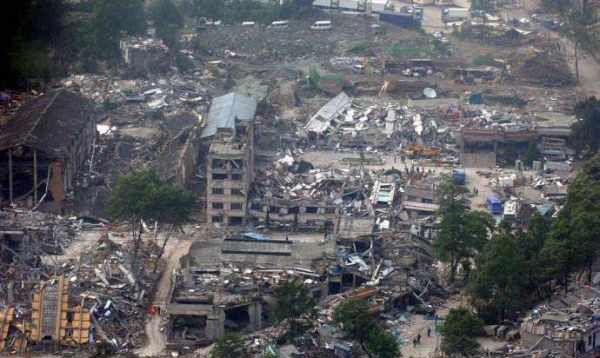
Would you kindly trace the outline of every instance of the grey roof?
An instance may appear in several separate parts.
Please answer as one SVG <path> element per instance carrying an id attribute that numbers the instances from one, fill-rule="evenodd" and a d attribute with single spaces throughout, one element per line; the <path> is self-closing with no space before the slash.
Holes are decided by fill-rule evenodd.
<path id="1" fill-rule="evenodd" d="M 71 150 L 71 143 L 75 142 L 85 127 L 92 124 L 94 112 L 90 102 L 78 94 L 62 89 L 49 92 L 24 103 L 17 113 L 5 123 L 0 123 L 0 151 L 23 145 L 41 150 L 52 157 L 67 157 Z"/>
<path id="2" fill-rule="evenodd" d="M 253 121 L 256 111 L 257 105 L 256 101 L 252 98 L 234 93 L 230 93 L 226 95 L 214 98 L 209 111 L 207 124 L 202 133 L 201 137 L 203 138 L 212 136 L 216 134 L 219 128 L 228 128 L 235 129 L 236 118 L 241 121 Z"/>
<path id="3" fill-rule="evenodd" d="M 334 119 L 342 113 L 351 107 L 352 99 L 344 92 L 342 92 L 333 98 L 320 109 L 308 122 L 305 127 L 306 130 L 310 132 L 321 133 L 325 132 L 330 126 L 330 121 Z"/>

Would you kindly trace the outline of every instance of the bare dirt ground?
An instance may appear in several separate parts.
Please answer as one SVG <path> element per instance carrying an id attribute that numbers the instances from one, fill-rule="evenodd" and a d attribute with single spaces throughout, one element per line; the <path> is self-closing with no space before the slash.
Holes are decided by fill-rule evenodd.
<path id="1" fill-rule="evenodd" d="M 404 333 L 405 344 L 402 346 L 401 351 L 403 357 L 411 357 L 415 358 L 422 357 L 433 357 L 435 353 L 439 350 L 441 342 L 441 337 L 440 333 L 436 331 L 434 320 L 425 320 L 423 315 L 412 315 L 409 324 L 409 328 Z M 459 307 L 465 304 L 460 296 L 453 296 L 446 302 L 445 306 L 437 311 L 438 317 L 442 318 L 442 319 L 446 317 L 450 309 Z M 421 336 L 421 343 L 414 346 L 412 342 L 415 337 L 420 334 Z M 427 336 L 428 329 L 431 329 L 431 337 Z"/>

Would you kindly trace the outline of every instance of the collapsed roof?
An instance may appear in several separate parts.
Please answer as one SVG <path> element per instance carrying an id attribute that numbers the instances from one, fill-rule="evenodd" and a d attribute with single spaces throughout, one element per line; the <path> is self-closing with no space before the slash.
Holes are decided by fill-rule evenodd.
<path id="1" fill-rule="evenodd" d="M 92 117 L 93 109 L 88 101 L 79 95 L 66 90 L 53 91 L 29 101 L 22 106 L 15 116 L 5 123 L 0 124 L 0 151 L 19 146 L 28 146 L 40 150 L 53 157 L 62 158 L 71 155 L 69 144 L 74 142 L 76 138 L 80 136 L 82 130 L 87 125 L 91 124 L 90 119 Z"/>

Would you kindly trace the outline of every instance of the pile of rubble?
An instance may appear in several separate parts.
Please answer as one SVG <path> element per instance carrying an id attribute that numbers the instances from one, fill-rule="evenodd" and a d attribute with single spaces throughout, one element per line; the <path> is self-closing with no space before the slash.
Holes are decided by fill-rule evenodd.
<path id="1" fill-rule="evenodd" d="M 107 234 L 103 234 L 91 249 L 77 257 L 73 257 L 54 263 L 51 256 L 47 259 L 52 265 L 41 264 L 34 268 L 13 267 L 1 286 L 3 290 L 0 312 L 7 313 L 2 323 L 15 329 L 3 330 L 0 339 L 0 349 L 17 352 L 25 351 L 28 345 L 36 347 L 43 343 L 43 337 L 48 336 L 65 345 L 83 346 L 104 342 L 112 352 L 125 352 L 133 347 L 138 346 L 145 340 L 143 325 L 148 304 L 158 277 L 152 270 L 159 248 L 155 245 L 142 245 L 137 258 L 129 250 L 109 239 Z M 60 325 L 62 333 L 57 334 L 53 331 L 48 331 L 45 327 L 57 327 Z M 26 279 L 20 279 L 15 275 L 19 272 L 22 278 L 25 272 L 30 272 Z M 51 304 L 57 300 L 65 303 L 55 306 Z M 67 317 L 59 322 L 55 321 L 56 317 Z M 140 267 L 136 272 L 134 260 Z M 4 288 L 9 289 L 5 296 Z M 58 314 L 58 308 L 62 313 Z"/>
<path id="2" fill-rule="evenodd" d="M 535 51 L 527 55 L 516 58 L 513 67 L 513 75 L 521 81 L 533 85 L 548 87 L 565 87 L 575 85 L 575 79 L 565 58 L 556 52 L 540 51 Z"/>

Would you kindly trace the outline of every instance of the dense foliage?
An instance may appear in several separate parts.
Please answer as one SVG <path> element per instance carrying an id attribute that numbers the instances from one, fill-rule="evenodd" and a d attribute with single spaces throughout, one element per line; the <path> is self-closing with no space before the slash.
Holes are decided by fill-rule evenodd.
<path id="1" fill-rule="evenodd" d="M 244 339 L 240 335 L 234 334 L 226 334 L 217 340 L 212 349 L 209 356 L 211 358 L 245 358 L 250 356 L 247 350 L 244 345 Z"/>
<path id="2" fill-rule="evenodd" d="M 7 1 L 3 3 L 3 7 L 0 13 L 0 28 L 3 35 L 3 39 L 0 44 L 2 56 L 0 56 L 0 86 L 9 86 L 26 85 L 25 81 L 29 79 L 48 79 L 52 72 L 50 49 L 58 42 L 63 30 L 62 24 L 66 9 L 65 1 L 59 0 L 20 0 L 18 1 Z"/>
<path id="3" fill-rule="evenodd" d="M 475 315 L 465 308 L 459 308 L 455 309 L 451 309 L 442 327 L 441 331 L 443 336 L 441 348 L 443 352 L 449 356 L 457 355 L 468 356 L 476 355 L 479 345 L 475 338 L 481 335 L 483 327 L 483 322 Z"/>
<path id="4" fill-rule="evenodd" d="M 441 203 L 439 213 L 441 220 L 437 239 L 433 245 L 439 260 L 449 265 L 449 281 L 453 282 L 458 268 L 461 263 L 465 267 L 470 267 L 470 259 L 474 257 L 483 246 L 489 234 L 489 230 L 493 225 L 493 220 L 489 214 L 479 211 L 470 211 L 464 190 L 454 184 L 450 177 L 446 177 L 440 186 L 439 195 Z"/>
<path id="5" fill-rule="evenodd" d="M 594 97 L 578 103 L 575 107 L 575 114 L 579 120 L 573 125 L 571 142 L 577 152 L 587 154 L 596 154 L 600 148 L 600 101 Z"/>
<path id="6" fill-rule="evenodd" d="M 167 235 L 158 258 L 159 260 L 169 237 L 173 230 L 190 219 L 194 203 L 194 198 L 192 194 L 172 184 L 163 182 L 155 172 L 150 170 L 133 171 L 127 175 L 119 177 L 110 197 L 107 212 L 113 219 L 125 221 L 129 224 L 131 234 L 135 241 L 133 267 L 136 272 L 137 257 L 140 245 L 142 228 L 141 221 L 153 220 L 168 227 Z"/>
<path id="7" fill-rule="evenodd" d="M 357 341 L 365 352 L 370 358 L 392 358 L 400 356 L 400 351 L 395 337 L 378 325 L 370 311 L 370 306 L 364 300 L 350 299 L 343 302 L 335 308 L 333 316 L 334 322 L 342 328 L 347 338 Z"/>

